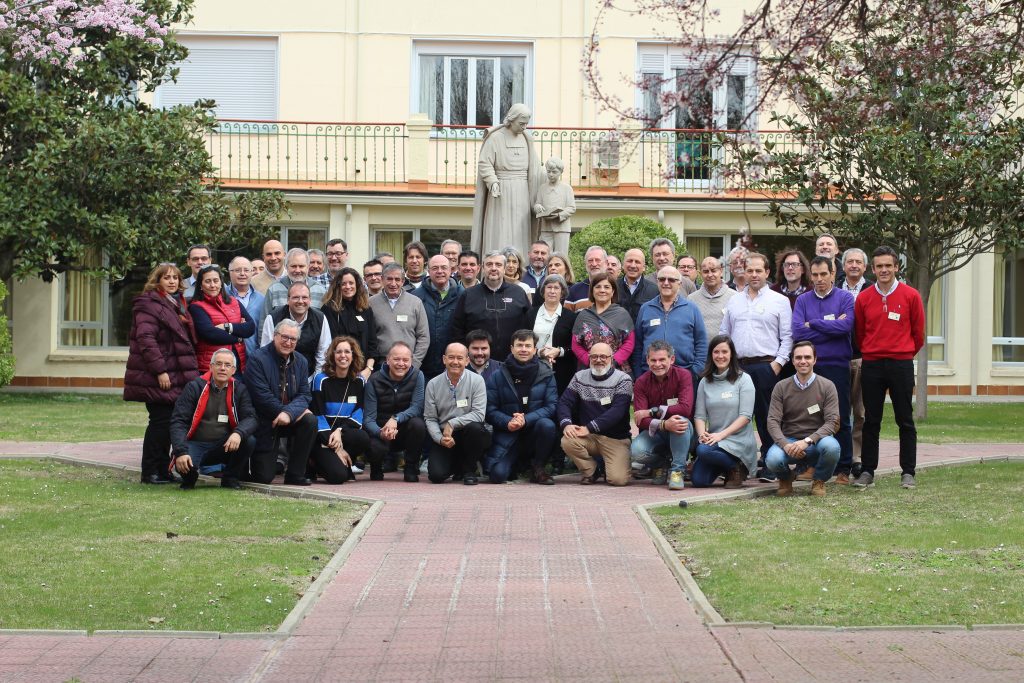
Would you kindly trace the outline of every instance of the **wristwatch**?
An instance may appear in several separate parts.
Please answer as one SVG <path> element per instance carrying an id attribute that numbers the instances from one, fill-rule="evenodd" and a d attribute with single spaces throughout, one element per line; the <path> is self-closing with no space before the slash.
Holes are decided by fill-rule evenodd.
<path id="1" fill-rule="evenodd" d="M 650 408 L 650 416 L 654 418 L 658 418 L 660 416 L 661 412 L 660 406 L 657 406 Z"/>
<path id="2" fill-rule="evenodd" d="M 812 437 L 805 437 L 803 440 L 809 445 L 813 445 L 814 443 L 814 441 L 810 438 Z"/>

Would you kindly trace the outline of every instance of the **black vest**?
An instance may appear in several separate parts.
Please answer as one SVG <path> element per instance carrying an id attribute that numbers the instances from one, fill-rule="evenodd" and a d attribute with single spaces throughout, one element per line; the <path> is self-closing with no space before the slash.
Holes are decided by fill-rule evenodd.
<path id="1" fill-rule="evenodd" d="M 377 401 L 376 423 L 382 427 L 392 416 L 409 408 L 417 383 L 417 375 L 421 372 L 414 366 L 397 386 L 387 375 L 387 368 L 383 366 L 380 371 L 373 372 L 367 382 L 373 386 Z"/>
<path id="2" fill-rule="evenodd" d="M 310 308 L 307 312 L 306 320 L 301 324 L 300 336 L 296 348 L 296 352 L 303 356 L 307 361 L 310 374 L 320 372 L 322 368 L 316 367 L 316 354 L 325 319 L 323 313 L 319 310 Z M 289 317 L 289 310 L 287 305 L 272 310 L 271 318 L 275 326 L 283 320 Z"/>

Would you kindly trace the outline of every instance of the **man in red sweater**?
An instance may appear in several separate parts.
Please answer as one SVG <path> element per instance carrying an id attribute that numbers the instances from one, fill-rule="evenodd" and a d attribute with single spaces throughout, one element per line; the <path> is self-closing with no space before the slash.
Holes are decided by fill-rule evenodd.
<path id="1" fill-rule="evenodd" d="M 915 482 L 917 436 L 912 407 L 914 384 L 913 358 L 924 345 L 925 315 L 919 292 L 908 285 L 897 281 L 898 255 L 890 246 L 880 246 L 872 253 L 872 269 L 877 279 L 875 284 L 862 290 L 855 303 L 855 333 L 863 357 L 861 381 L 865 413 L 862 452 L 862 474 L 852 483 L 860 488 L 872 485 L 879 458 L 879 436 L 886 392 L 890 395 L 900 440 L 899 460 L 902 472 L 901 485 L 905 488 L 914 488 Z"/>

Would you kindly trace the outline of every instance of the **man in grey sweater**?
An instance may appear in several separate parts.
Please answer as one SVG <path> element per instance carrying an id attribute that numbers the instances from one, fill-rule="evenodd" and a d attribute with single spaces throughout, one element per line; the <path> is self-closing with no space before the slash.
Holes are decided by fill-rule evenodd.
<path id="1" fill-rule="evenodd" d="M 464 485 L 475 485 L 478 460 L 490 447 L 491 435 L 485 424 L 487 397 L 485 381 L 479 374 L 465 371 L 469 361 L 468 350 L 462 343 L 451 343 L 446 348 L 443 358 L 445 372 L 427 382 L 425 394 L 424 417 L 430 438 L 434 442 L 428 460 L 428 477 L 432 483 L 444 483 L 449 477 L 462 478 Z"/>
<path id="2" fill-rule="evenodd" d="M 695 304 L 702 315 L 706 328 L 708 339 L 718 335 L 726 304 L 737 293 L 725 285 L 723 279 L 723 265 L 720 259 L 709 256 L 702 261 L 701 266 L 702 286 L 687 297 L 690 302 Z"/>
<path id="3" fill-rule="evenodd" d="M 773 389 L 767 422 L 768 430 L 773 442 L 766 455 L 766 466 L 778 476 L 779 486 L 777 496 L 790 496 L 793 490 L 790 464 L 803 463 L 814 468 L 811 495 L 825 496 L 825 481 L 831 478 L 840 455 L 840 446 L 834 435 L 838 430 L 840 418 L 838 396 L 835 386 L 831 381 L 813 372 L 816 356 L 814 344 L 806 339 L 793 345 L 792 356 L 796 374 L 777 383 Z"/>
<path id="4" fill-rule="evenodd" d="M 401 266 L 396 263 L 389 263 L 384 267 L 383 274 L 384 286 L 382 291 L 369 299 L 370 307 L 374 315 L 378 349 L 388 349 L 397 341 L 405 342 L 413 351 L 413 362 L 416 367 L 421 367 L 428 350 L 430 340 L 427 316 L 421 300 L 404 291 L 405 274 Z M 382 359 L 377 359 L 376 365 L 379 365 Z"/>

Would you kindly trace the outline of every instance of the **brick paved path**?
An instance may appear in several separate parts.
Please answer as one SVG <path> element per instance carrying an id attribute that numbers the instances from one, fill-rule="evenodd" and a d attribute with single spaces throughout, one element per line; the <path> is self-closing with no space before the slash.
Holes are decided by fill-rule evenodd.
<path id="1" fill-rule="evenodd" d="M 622 489 L 575 486 L 575 479 L 562 479 L 557 486 L 514 485 L 404 484 L 398 474 L 378 483 L 363 480 L 326 490 L 386 501 L 384 508 L 321 597 L 288 638 L 184 638 L 0 634 L 0 681 L 176 681 L 408 681 L 443 680 L 733 681 L 1024 680 L 1024 631 L 765 629 L 703 626 L 631 508 L 638 504 L 676 499 L 681 496 L 642 483 Z M 103 444 L 0 444 L 0 454 L 52 454 L 130 466 L 137 465 L 138 441 Z M 920 446 L 920 463 L 984 455 L 1024 455 L 1023 446 Z M 885 444 L 882 467 L 895 465 L 894 444 Z M 708 493 L 686 490 L 684 498 Z"/>

